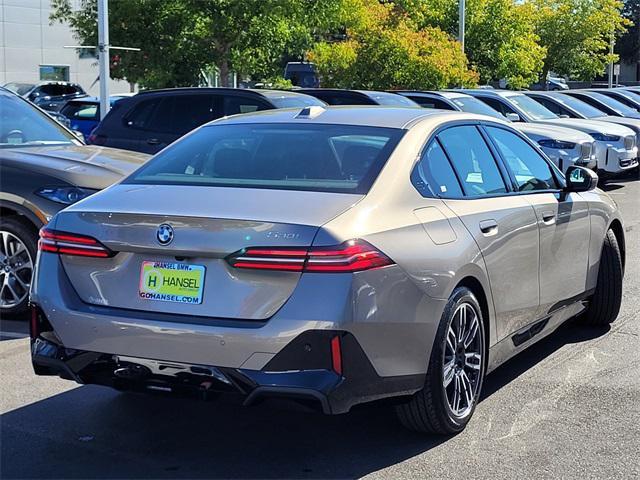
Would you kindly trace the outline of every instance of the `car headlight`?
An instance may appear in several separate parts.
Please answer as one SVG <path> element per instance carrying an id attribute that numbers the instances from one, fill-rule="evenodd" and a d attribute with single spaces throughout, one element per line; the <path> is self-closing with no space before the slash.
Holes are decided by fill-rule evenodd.
<path id="1" fill-rule="evenodd" d="M 89 196 L 98 191 L 96 190 L 70 186 L 66 187 L 43 187 L 37 190 L 34 194 L 55 202 L 67 205 L 72 204 Z"/>
<path id="2" fill-rule="evenodd" d="M 541 147 L 555 149 L 565 149 L 570 150 L 575 148 L 576 144 L 574 143 L 556 140 L 550 139 L 545 139 L 537 141 Z"/>
<path id="3" fill-rule="evenodd" d="M 597 133 L 588 133 L 597 141 L 602 141 L 615 142 L 620 140 L 620 137 L 618 136 L 599 133 L 595 132 Z"/>

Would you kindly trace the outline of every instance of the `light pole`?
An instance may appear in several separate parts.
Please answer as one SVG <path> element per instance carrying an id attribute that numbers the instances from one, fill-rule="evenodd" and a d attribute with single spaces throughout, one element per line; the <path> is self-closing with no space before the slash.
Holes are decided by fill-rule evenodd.
<path id="1" fill-rule="evenodd" d="M 109 65 L 110 60 L 109 55 L 109 37 L 108 14 L 108 0 L 98 0 L 98 41 L 99 63 L 100 93 L 100 115 L 101 121 L 106 115 L 110 107 L 109 94 L 109 82 L 110 78 Z"/>
<path id="2" fill-rule="evenodd" d="M 608 70 L 608 88 L 612 88 L 613 84 L 614 66 L 613 59 L 611 58 L 609 63 Z M 612 56 L 614 52 L 614 35 L 612 32 L 610 40 L 610 45 L 609 54 Z"/>
<path id="3" fill-rule="evenodd" d="M 465 18 L 466 14 L 465 9 L 465 0 L 459 0 L 459 41 L 461 45 L 462 50 L 463 54 L 465 50 Z"/>

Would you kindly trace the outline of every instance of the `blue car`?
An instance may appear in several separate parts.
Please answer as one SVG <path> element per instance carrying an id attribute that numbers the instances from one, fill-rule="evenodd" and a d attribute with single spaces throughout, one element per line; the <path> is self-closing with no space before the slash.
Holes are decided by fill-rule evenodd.
<path id="1" fill-rule="evenodd" d="M 96 97 L 83 97 L 67 102 L 59 112 L 70 120 L 70 126 L 71 130 L 80 131 L 87 139 L 100 121 L 100 100 Z M 110 96 L 111 107 L 117 102 L 131 95 L 126 94 L 114 95 Z"/>

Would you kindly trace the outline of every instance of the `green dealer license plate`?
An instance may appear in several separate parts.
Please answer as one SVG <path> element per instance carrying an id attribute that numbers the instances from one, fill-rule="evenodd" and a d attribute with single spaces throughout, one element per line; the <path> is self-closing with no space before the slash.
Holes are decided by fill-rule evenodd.
<path id="1" fill-rule="evenodd" d="M 205 266 L 199 265 L 190 265 L 179 263 L 171 263 L 148 261 L 142 263 L 139 287 L 139 296 L 143 299 L 172 302 L 194 304 L 202 304 L 202 296 L 205 273 Z"/>

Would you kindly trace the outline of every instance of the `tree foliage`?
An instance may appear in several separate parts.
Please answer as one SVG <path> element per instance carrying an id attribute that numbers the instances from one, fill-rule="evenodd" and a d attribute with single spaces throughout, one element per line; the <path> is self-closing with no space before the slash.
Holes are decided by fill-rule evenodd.
<path id="1" fill-rule="evenodd" d="M 466 58 L 457 42 L 440 29 L 432 27 L 417 29 L 415 24 L 405 13 L 396 11 L 393 5 L 362 1 L 352 1 L 348 9 L 350 22 L 347 26 L 347 40 L 343 42 L 320 42 L 309 52 L 309 59 L 315 62 L 322 78 L 324 86 L 346 88 L 387 89 L 418 89 L 441 88 L 458 85 L 474 85 L 478 76 L 468 68 Z"/>
<path id="2" fill-rule="evenodd" d="M 315 37 L 337 26 L 333 23 L 341 17 L 341 2 L 329 0 L 242 0 L 127 0 L 109 2 L 110 40 L 111 45 L 137 47 L 143 49 L 140 53 L 112 51 L 112 57 L 118 55 L 118 62 L 112 69 L 112 77 L 140 83 L 147 87 L 165 87 L 198 85 L 203 69 L 214 65 L 219 71 L 222 81 L 226 81 L 230 70 L 253 75 L 259 79 L 281 76 L 281 61 L 284 56 L 300 56 L 313 44 Z M 52 21 L 67 21 L 82 44 L 97 44 L 97 13 L 96 0 L 82 0 L 79 9 L 72 9 L 72 0 L 52 0 Z"/>
<path id="3" fill-rule="evenodd" d="M 532 25 L 530 8 L 512 0 L 466 0 L 465 50 L 471 65 L 479 74 L 482 84 L 505 78 L 511 88 L 522 88 L 536 81 L 543 65 L 545 49 L 538 44 L 538 38 Z M 394 0 L 396 7 L 404 11 L 421 27 L 438 27 L 454 36 L 458 37 L 458 2 L 447 0 Z"/>
<path id="4" fill-rule="evenodd" d="M 618 56 L 609 54 L 610 39 L 625 31 L 630 22 L 621 15 L 622 2 L 618 0 L 529 0 L 535 14 L 534 21 L 541 45 L 547 49 L 543 71 L 544 77 L 549 71 L 581 80 L 590 80 L 604 73 L 607 65 L 611 60 L 616 61 Z"/>

